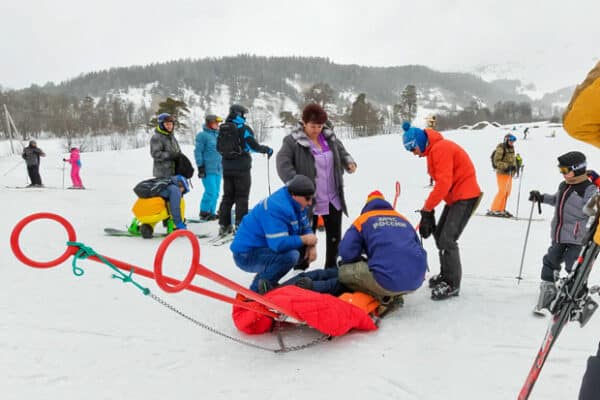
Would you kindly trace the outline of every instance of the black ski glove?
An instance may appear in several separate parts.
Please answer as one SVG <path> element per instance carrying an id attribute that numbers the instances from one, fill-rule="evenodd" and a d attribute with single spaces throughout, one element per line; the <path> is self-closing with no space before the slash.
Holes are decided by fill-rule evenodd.
<path id="1" fill-rule="evenodd" d="M 531 190 L 533 191 L 530 191 L 529 199 L 527 200 L 534 202 L 541 203 L 543 200 L 543 196 L 540 192 L 536 190 Z"/>
<path id="2" fill-rule="evenodd" d="M 430 211 L 420 210 L 421 218 L 419 225 L 419 232 L 423 238 L 427 238 L 434 232 L 436 228 L 436 224 L 434 214 L 434 210 Z"/>
<path id="3" fill-rule="evenodd" d="M 205 167 L 203 166 L 199 166 L 198 169 L 198 176 L 201 180 L 202 179 L 206 177 Z"/>
<path id="4" fill-rule="evenodd" d="M 269 160 L 273 154 L 273 149 L 267 146 L 265 146 L 266 148 L 266 153 L 268 157 Z"/>

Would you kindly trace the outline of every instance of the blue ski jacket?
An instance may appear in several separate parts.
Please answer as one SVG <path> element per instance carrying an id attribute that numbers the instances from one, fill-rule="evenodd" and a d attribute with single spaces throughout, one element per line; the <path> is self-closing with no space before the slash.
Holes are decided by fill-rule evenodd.
<path id="1" fill-rule="evenodd" d="M 422 246 L 415 230 L 408 220 L 394 210 L 389 202 L 382 199 L 375 199 L 368 202 L 363 208 L 360 215 L 346 232 L 339 246 L 339 254 L 343 263 L 355 262 L 366 256 L 370 271 L 380 286 L 389 291 L 397 292 L 415 290 L 421 286 L 427 269 L 427 255 L 425 250 Z"/>
<path id="2" fill-rule="evenodd" d="M 307 210 L 301 210 L 299 203 L 294 200 L 288 191 L 287 187 L 284 186 L 265 199 L 258 203 L 243 219 L 230 246 L 231 251 L 235 253 L 244 253 L 253 248 L 268 248 L 277 253 L 281 253 L 294 249 L 300 249 L 303 245 L 300 235 L 313 233 L 307 216 Z"/>

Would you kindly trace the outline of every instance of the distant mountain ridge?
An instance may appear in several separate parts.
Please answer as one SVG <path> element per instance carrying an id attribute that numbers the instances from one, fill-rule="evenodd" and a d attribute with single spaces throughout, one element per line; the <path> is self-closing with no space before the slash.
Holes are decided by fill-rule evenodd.
<path id="1" fill-rule="evenodd" d="M 399 102 L 402 90 L 408 85 L 416 85 L 421 106 L 444 104 L 449 108 L 453 106 L 462 108 L 474 100 L 490 107 L 498 101 L 530 101 L 529 97 L 517 91 L 514 86 L 488 82 L 471 73 L 440 72 L 421 65 L 412 65 L 393 67 L 371 67 L 336 64 L 326 58 L 308 57 L 267 57 L 247 55 L 233 57 L 211 58 L 192 60 L 180 60 L 143 66 L 122 67 L 85 74 L 57 85 L 46 85 L 42 89 L 57 93 L 79 97 L 89 96 L 98 97 L 110 92 L 117 92 L 132 87 L 143 87 L 157 82 L 154 89 L 156 93 L 176 93 L 184 89 L 191 89 L 200 96 L 210 96 L 216 86 L 222 84 L 229 86 L 233 101 L 247 102 L 251 104 L 260 92 L 285 94 L 298 103 L 302 103 L 302 93 L 298 90 L 319 82 L 326 82 L 339 94 L 346 92 L 367 94 L 368 99 L 382 105 L 391 105 Z M 298 85 L 289 85 L 290 80 Z"/>

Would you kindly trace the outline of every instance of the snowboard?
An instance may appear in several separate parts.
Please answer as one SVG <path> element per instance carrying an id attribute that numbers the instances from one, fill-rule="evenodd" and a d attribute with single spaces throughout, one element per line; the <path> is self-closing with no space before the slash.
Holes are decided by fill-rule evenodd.
<path id="1" fill-rule="evenodd" d="M 134 234 L 125 229 L 108 228 L 104 228 L 104 233 L 110 236 L 125 237 L 141 237 L 141 234 Z M 153 234 L 153 238 L 158 238 L 156 237 L 162 238 L 166 237 L 169 233 L 163 232 L 155 233 Z M 206 238 L 211 236 L 207 234 L 203 234 L 193 233 L 199 238 Z"/>

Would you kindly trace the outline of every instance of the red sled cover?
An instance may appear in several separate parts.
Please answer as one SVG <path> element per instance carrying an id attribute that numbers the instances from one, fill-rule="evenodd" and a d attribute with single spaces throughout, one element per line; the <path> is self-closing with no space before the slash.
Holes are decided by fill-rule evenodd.
<path id="1" fill-rule="evenodd" d="M 352 329 L 368 331 L 377 329 L 370 316 L 361 309 L 338 298 L 330 295 L 314 292 L 291 285 L 275 289 L 263 296 L 279 306 L 293 310 L 310 326 L 325 334 L 333 336 L 342 336 Z M 272 318 L 234 305 L 232 315 L 236 327 L 241 331 L 248 334 L 260 334 L 270 331 L 274 322 Z"/>

